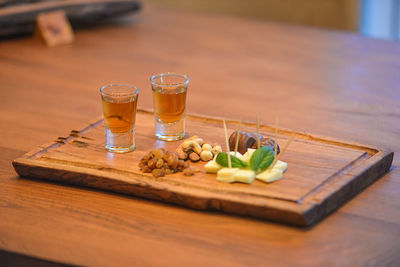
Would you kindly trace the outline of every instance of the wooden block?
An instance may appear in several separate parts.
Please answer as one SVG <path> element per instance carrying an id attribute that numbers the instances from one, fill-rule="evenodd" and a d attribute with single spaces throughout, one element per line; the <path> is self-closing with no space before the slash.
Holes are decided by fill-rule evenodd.
<path id="1" fill-rule="evenodd" d="M 64 11 L 53 11 L 55 12 L 43 13 L 38 15 L 36 23 L 37 23 L 36 28 L 36 34 L 45 42 L 47 46 L 52 47 L 61 45 L 70 44 L 74 41 L 74 36 L 73 31 L 67 17 L 66 16 Z"/>

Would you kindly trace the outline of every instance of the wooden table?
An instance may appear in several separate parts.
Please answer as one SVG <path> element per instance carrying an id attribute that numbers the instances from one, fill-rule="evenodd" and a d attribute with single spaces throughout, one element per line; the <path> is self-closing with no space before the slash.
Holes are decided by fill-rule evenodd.
<path id="1" fill-rule="evenodd" d="M 194 266 L 321 265 L 351 266 L 400 264 L 400 159 L 400 43 L 374 40 L 353 34 L 258 21 L 145 6 L 144 12 L 127 22 L 77 31 L 74 45 L 49 49 L 39 42 L 29 38 L 0 41 L 0 162 L 0 248 L 4 259 L 13 252 L 55 262 L 83 265 L 132 266 L 169 266 L 190 265 Z M 273 124 L 277 116 L 282 127 L 370 144 L 396 152 L 392 171 L 320 223 L 309 230 L 217 213 L 201 212 L 142 199 L 82 188 L 19 178 L 11 167 L 11 161 L 29 150 L 65 134 L 95 117 L 101 113 L 99 86 L 115 82 L 133 83 L 141 88 L 139 107 L 152 108 L 149 78 L 152 74 L 168 71 L 186 73 L 191 76 L 188 112 L 214 116 L 252 120 L 258 113 L 263 122 Z"/>

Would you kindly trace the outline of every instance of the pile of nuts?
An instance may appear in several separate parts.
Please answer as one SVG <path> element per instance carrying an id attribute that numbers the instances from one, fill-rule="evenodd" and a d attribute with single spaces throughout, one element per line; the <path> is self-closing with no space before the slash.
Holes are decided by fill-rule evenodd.
<path id="1" fill-rule="evenodd" d="M 205 143 L 203 139 L 197 136 L 193 136 L 186 140 L 179 145 L 176 151 L 180 160 L 186 160 L 190 159 L 193 163 L 201 160 L 206 162 L 212 160 L 215 155 L 222 151 L 222 147 L 216 144 L 212 145 Z"/>
<path id="2" fill-rule="evenodd" d="M 154 149 L 145 155 L 141 160 L 139 164 L 140 170 L 145 173 L 152 173 L 154 177 L 161 177 L 167 174 L 171 174 L 176 172 L 183 171 L 185 175 L 193 175 L 196 170 L 191 168 L 188 162 L 184 162 L 184 160 L 179 159 L 177 153 L 169 152 L 162 148 L 158 149 Z"/>

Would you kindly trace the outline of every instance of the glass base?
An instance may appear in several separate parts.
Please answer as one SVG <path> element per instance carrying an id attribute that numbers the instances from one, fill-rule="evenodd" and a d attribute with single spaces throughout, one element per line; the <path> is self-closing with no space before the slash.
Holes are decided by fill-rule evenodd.
<path id="1" fill-rule="evenodd" d="M 106 128 L 105 127 L 106 143 L 105 147 L 107 151 L 115 153 L 124 153 L 132 151 L 135 149 L 135 132 L 133 128 L 129 131 L 124 133 L 114 133 L 110 130 Z"/>
<path id="2" fill-rule="evenodd" d="M 179 140 L 184 138 L 185 134 L 185 119 L 184 117 L 179 121 L 173 123 L 169 123 L 163 122 L 159 119 L 156 116 L 156 137 L 161 140 L 168 141 L 174 141 Z"/>

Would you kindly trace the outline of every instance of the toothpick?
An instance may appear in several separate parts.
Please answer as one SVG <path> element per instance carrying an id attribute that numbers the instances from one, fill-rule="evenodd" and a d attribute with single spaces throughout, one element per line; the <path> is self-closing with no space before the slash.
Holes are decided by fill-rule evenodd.
<path id="1" fill-rule="evenodd" d="M 229 144 L 227 130 L 226 123 L 224 119 L 223 122 L 225 134 L 225 138 L 227 150 L 228 163 L 228 167 L 231 168 L 232 168 L 231 161 L 230 153 Z"/>
<path id="2" fill-rule="evenodd" d="M 280 157 L 286 150 L 289 145 L 292 141 L 296 135 L 296 132 L 295 135 L 294 133 L 286 143 L 282 150 L 281 149 L 280 154 L 275 157 L 274 160 L 268 169 L 270 170 L 268 171 L 271 171 L 275 164 L 276 164 Z"/>
<path id="3" fill-rule="evenodd" d="M 259 129 L 259 119 L 258 114 L 256 118 L 257 122 L 257 126 L 256 124 L 257 130 L 257 148 L 260 148 L 260 144 Z"/>
<path id="4" fill-rule="evenodd" d="M 238 133 L 236 137 L 235 148 L 235 153 L 234 155 L 236 156 L 238 148 L 239 138 L 240 140 L 241 131 L 242 119 L 240 119 Z"/>
<path id="5" fill-rule="evenodd" d="M 277 155 L 277 151 L 278 135 L 278 119 L 276 116 L 275 127 L 275 136 L 274 151 L 274 159 L 275 159 Z"/>

